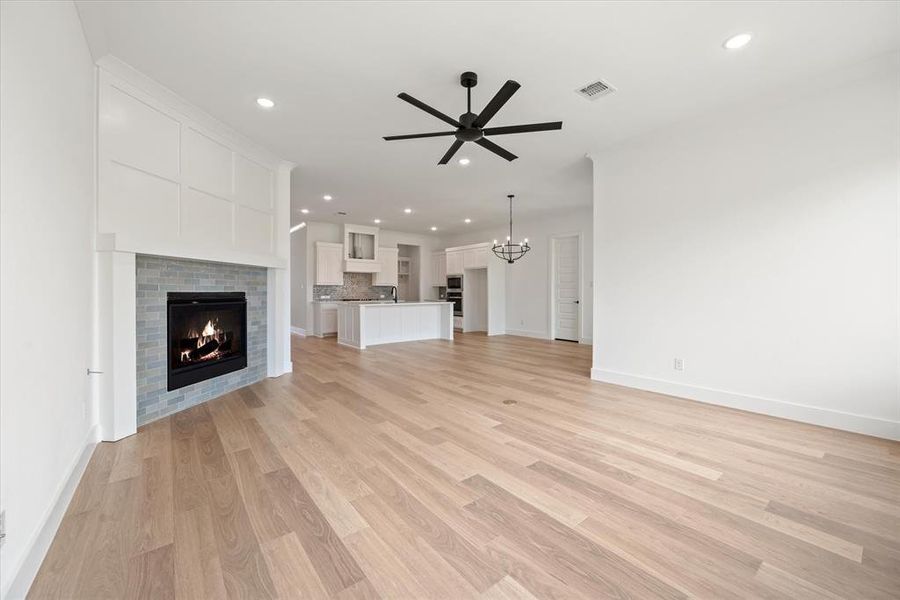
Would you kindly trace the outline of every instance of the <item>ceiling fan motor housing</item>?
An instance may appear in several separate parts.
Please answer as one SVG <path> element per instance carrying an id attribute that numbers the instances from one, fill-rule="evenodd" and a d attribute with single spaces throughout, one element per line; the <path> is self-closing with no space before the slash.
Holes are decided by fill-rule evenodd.
<path id="1" fill-rule="evenodd" d="M 473 142 L 482 138 L 483 134 L 482 129 L 471 125 L 477 117 L 477 115 L 473 113 L 469 112 L 460 116 L 459 120 L 463 127 L 457 129 L 455 136 L 458 140 L 465 142 Z"/>

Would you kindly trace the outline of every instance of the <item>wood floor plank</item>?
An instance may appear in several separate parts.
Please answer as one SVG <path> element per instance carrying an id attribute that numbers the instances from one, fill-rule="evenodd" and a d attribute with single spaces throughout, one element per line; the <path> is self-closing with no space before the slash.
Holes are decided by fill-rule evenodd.
<path id="1" fill-rule="evenodd" d="M 507 575 L 496 584 L 490 588 L 481 596 L 483 600 L 538 600 L 535 596 L 520 584 L 513 578 Z"/>
<path id="2" fill-rule="evenodd" d="M 414 577 L 419 588 L 427 591 L 425 598 L 433 600 L 477 598 L 480 594 L 461 574 L 436 551 L 418 536 L 410 526 L 375 493 L 353 501 L 354 505 L 380 539 L 398 556 L 402 557 L 407 569 Z"/>
<path id="3" fill-rule="evenodd" d="M 188 600 L 196 598 L 222 599 L 227 597 L 222 569 L 215 538 L 213 522 L 208 504 L 202 504 L 190 510 L 177 513 L 175 517 L 175 597 L 181 600 Z"/>
<path id="4" fill-rule="evenodd" d="M 600 597 L 685 598 L 685 594 L 637 567 L 610 550 L 597 544 L 533 506 L 517 498 L 502 488 L 480 476 L 474 476 L 466 483 L 485 492 L 485 496 L 469 505 L 470 509 L 489 516 L 507 532 L 515 532 L 516 539 L 527 540 L 527 545 L 540 551 L 555 567 L 554 571 L 560 574 L 568 582 L 588 594 L 595 594 Z M 579 552 L 573 552 L 572 548 L 578 548 Z"/>
<path id="5" fill-rule="evenodd" d="M 380 346 L 363 352 L 337 345 L 334 339 L 293 338 L 294 373 L 260 382 L 143 426 L 135 436 L 96 447 L 29 594 L 29 599 L 220 598 L 463 600 L 642 598 L 886 600 L 900 597 L 900 443 L 778 419 L 589 380 L 590 346 L 516 337 L 458 334 L 452 343 L 436 340 Z"/>
<path id="6" fill-rule="evenodd" d="M 174 572 L 174 548 L 172 543 L 132 557 L 129 562 L 129 566 L 125 597 L 147 600 L 153 600 L 157 598 L 173 598 L 175 593 Z"/>
<path id="7" fill-rule="evenodd" d="M 259 467 L 265 474 L 279 469 L 285 468 L 286 464 L 266 433 L 255 418 L 251 418 L 243 421 L 244 429 L 252 452 Z"/>
<path id="8" fill-rule="evenodd" d="M 293 473 L 338 535 L 342 538 L 368 526 L 350 502 L 330 480 L 317 470 L 299 454 L 291 449 L 282 449 L 282 455 Z"/>
<path id="9" fill-rule="evenodd" d="M 345 540 L 347 546 L 365 573 L 367 579 L 381 596 L 385 598 L 427 598 L 428 590 L 420 585 L 404 563 L 403 557 L 396 555 L 393 551 L 372 529 L 367 527 L 351 534 Z"/>
<path id="10" fill-rule="evenodd" d="M 364 579 L 365 575 L 308 493 L 290 469 L 285 468 L 265 475 L 266 479 L 278 505 L 290 528 L 296 532 L 300 541 L 319 577 L 327 590 L 334 595 Z"/>
<path id="11" fill-rule="evenodd" d="M 279 598 L 295 598 L 305 600 L 316 600 L 329 597 L 329 593 L 322 583 L 307 555 L 295 532 L 290 532 L 283 536 L 265 541 L 262 545 L 264 555 L 275 584 Z"/>
<path id="12" fill-rule="evenodd" d="M 226 591 L 229 598 L 275 598 L 277 594 L 258 544 L 258 540 L 252 526 L 235 481 L 230 475 L 206 481 L 214 533 Z"/>
<path id="13" fill-rule="evenodd" d="M 248 448 L 230 455 L 237 484 L 249 517 L 257 538 L 261 542 L 280 537 L 290 532 L 285 520 L 276 504 L 266 481 L 264 475 L 253 454 Z"/>
<path id="14" fill-rule="evenodd" d="M 118 445 L 118 451 L 109 476 L 109 481 L 113 482 L 140 476 L 142 467 L 142 450 L 140 441 L 138 436 L 131 436 L 120 441 Z"/>
<path id="15" fill-rule="evenodd" d="M 486 561 L 483 553 L 474 547 L 381 469 L 373 468 L 365 472 L 366 481 L 419 536 L 427 542 L 473 586 L 480 591 L 484 591 L 498 581 L 503 575 Z"/>

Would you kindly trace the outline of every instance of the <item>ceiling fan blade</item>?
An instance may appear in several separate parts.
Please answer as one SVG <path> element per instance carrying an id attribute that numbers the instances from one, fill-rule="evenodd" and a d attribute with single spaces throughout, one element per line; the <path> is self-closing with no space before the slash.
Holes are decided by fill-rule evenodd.
<path id="1" fill-rule="evenodd" d="M 459 149 L 463 145 L 464 141 L 456 140 L 441 159 L 438 164 L 441 165 L 447 164 L 447 163 Z"/>
<path id="2" fill-rule="evenodd" d="M 500 146 L 490 141 L 485 138 L 481 138 L 475 142 L 477 144 L 509 161 L 516 160 L 517 156 L 511 153 Z"/>
<path id="3" fill-rule="evenodd" d="M 399 93 L 397 97 L 436 117 L 456 127 L 461 127 L 462 125 L 456 120 L 405 93 Z"/>
<path id="4" fill-rule="evenodd" d="M 473 127 L 484 127 L 488 122 L 512 96 L 520 87 L 520 84 L 512 80 L 508 80 L 484 108 L 473 123 Z"/>
<path id="5" fill-rule="evenodd" d="M 433 133 L 413 134 L 404 135 L 386 136 L 383 139 L 387 141 L 399 140 L 434 137 L 454 135 L 457 132 L 453 131 L 447 132 L 437 132 Z"/>
<path id="6" fill-rule="evenodd" d="M 556 130 L 562 129 L 562 121 L 552 122 L 507 126 L 487 128 L 483 129 L 483 134 L 488 135 L 500 135 L 522 133 Z"/>

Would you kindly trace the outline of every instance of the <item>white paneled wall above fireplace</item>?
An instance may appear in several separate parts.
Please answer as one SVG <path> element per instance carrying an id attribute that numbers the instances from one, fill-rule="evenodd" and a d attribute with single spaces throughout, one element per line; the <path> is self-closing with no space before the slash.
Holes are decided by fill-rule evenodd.
<path id="1" fill-rule="evenodd" d="M 99 246 L 104 249 L 278 267 L 285 266 L 287 258 L 279 238 L 287 235 L 289 212 L 278 206 L 276 200 L 277 171 L 283 166 L 278 159 L 222 132 L 209 122 L 199 122 L 160 99 L 159 89 L 149 93 L 119 65 L 111 64 L 115 74 L 102 65 L 99 71 L 98 198 Z"/>

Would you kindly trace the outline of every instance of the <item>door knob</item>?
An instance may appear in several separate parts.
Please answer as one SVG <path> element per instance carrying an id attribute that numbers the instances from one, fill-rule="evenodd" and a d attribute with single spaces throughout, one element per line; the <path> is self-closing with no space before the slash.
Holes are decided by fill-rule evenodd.
<path id="1" fill-rule="evenodd" d="M 574 303 L 576 304 L 580 304 L 580 301 L 579 300 L 575 300 Z"/>

